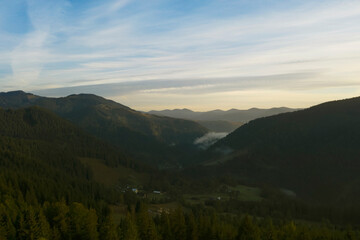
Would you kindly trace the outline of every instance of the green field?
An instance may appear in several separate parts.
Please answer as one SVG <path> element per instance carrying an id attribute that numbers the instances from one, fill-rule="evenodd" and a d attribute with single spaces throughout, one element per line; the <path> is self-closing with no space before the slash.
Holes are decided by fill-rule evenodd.
<path id="1" fill-rule="evenodd" d="M 226 201 L 230 199 L 235 199 L 243 201 L 260 201 L 262 200 L 261 193 L 261 189 L 242 185 L 239 185 L 234 187 L 228 186 L 226 186 L 213 193 L 203 194 L 184 194 L 183 197 L 186 202 L 192 204 L 202 204 L 206 202 L 207 201 Z"/>
<path id="2" fill-rule="evenodd" d="M 239 185 L 235 187 L 230 187 L 229 185 L 228 189 L 233 193 L 236 193 L 233 195 L 237 195 L 237 199 L 245 201 L 260 201 L 262 200 L 261 193 L 261 189 L 259 188 L 252 187 L 241 185 Z"/>
<path id="3" fill-rule="evenodd" d="M 81 162 L 87 166 L 89 166 L 93 173 L 95 181 L 96 181 L 110 187 L 118 185 L 120 183 L 126 183 L 132 186 L 142 185 L 142 183 L 146 181 L 146 177 L 144 174 L 140 174 L 131 169 L 120 166 L 115 168 L 108 167 L 98 159 L 88 158 L 80 158 Z"/>

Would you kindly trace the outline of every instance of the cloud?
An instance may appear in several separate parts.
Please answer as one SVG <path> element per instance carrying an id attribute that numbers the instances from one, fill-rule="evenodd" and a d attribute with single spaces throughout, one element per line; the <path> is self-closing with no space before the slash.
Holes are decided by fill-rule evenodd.
<path id="1" fill-rule="evenodd" d="M 39 31 L 39 32 L 30 33 L 22 43 L 17 46 L 11 54 L 11 63 L 13 74 L 14 80 L 17 84 L 25 86 L 33 81 L 37 81 L 40 74 L 43 62 L 42 59 L 47 53 L 42 47 L 47 37 L 47 33 Z"/>
<path id="2" fill-rule="evenodd" d="M 131 93 L 143 96 L 168 96 L 201 95 L 246 91 L 280 90 L 284 92 L 317 90 L 320 95 L 324 89 L 352 86 L 359 89 L 358 78 L 360 72 L 358 65 L 360 57 L 360 26 L 353 23 L 360 21 L 360 2 L 351 0 L 318 2 L 306 1 L 286 3 L 274 1 L 270 7 L 255 1 L 228 1 L 226 5 L 221 1 L 210 1 L 205 4 L 199 4 L 186 10 L 177 7 L 170 1 L 154 1 L 150 3 L 134 0 L 76 1 L 62 1 L 28 0 L 28 14 L 33 28 L 21 36 L 0 31 L 0 65 L 12 65 L 13 77 L 11 85 L 4 77 L 0 83 L 0 87 L 13 86 L 42 94 L 61 95 L 77 92 L 90 92 L 113 97 L 129 97 Z M 17 40 L 15 46 L 10 44 L 13 39 Z"/>
<path id="3" fill-rule="evenodd" d="M 176 94 L 190 94 L 233 91 L 234 90 L 263 88 L 284 88 L 290 89 L 294 88 L 294 82 L 297 82 L 299 88 L 313 88 L 316 83 L 309 81 L 318 75 L 318 73 L 306 72 L 304 73 L 298 73 L 278 75 L 241 77 L 221 78 L 186 79 L 158 80 L 132 81 L 119 83 L 103 84 L 83 85 L 72 87 L 41 89 L 34 90 L 33 92 L 39 94 L 57 96 L 63 96 L 67 94 L 87 92 L 90 93 L 94 93 L 105 96 L 128 95 L 134 93 L 159 93 L 164 92 Z"/>
<path id="4" fill-rule="evenodd" d="M 57 0 L 59 1 L 34 0 L 27 0 L 27 13 L 31 22 L 31 24 L 34 30 L 25 34 L 21 42 L 14 48 L 10 54 L 13 77 L 13 84 L 15 84 L 25 88 L 37 82 L 43 82 L 43 79 L 39 79 L 44 63 L 48 57 L 48 50 L 46 46 L 48 40 L 53 34 L 53 28 L 57 28 L 59 26 L 58 22 L 61 18 L 63 9 L 68 5 L 68 1 Z"/>
<path id="5" fill-rule="evenodd" d="M 207 149 L 209 147 L 217 141 L 221 139 L 222 138 L 226 137 L 229 134 L 227 133 L 222 133 L 210 132 L 199 138 L 197 138 L 194 142 L 194 144 L 199 146 L 199 147 L 203 149 Z"/>

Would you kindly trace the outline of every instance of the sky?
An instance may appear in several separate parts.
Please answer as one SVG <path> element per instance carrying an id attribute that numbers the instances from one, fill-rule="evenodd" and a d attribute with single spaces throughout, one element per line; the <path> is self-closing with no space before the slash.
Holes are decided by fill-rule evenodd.
<path id="1" fill-rule="evenodd" d="M 331 100 L 360 96 L 360 1 L 354 0 L 157 0 L 0 0 L 0 92 L 16 90 L 22 90 L 44 96 L 56 97 L 79 93 L 92 93 L 111 99 L 138 110 L 153 110 L 187 108 L 199 111 L 236 108 L 243 109 L 254 107 L 266 108 L 283 106 L 301 108 Z"/>

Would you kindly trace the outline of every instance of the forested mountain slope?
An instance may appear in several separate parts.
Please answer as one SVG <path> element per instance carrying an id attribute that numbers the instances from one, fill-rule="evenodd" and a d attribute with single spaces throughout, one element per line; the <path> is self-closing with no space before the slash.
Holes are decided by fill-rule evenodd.
<path id="1" fill-rule="evenodd" d="M 307 109 L 254 120 L 242 126 L 212 147 L 207 154 L 205 165 L 215 165 L 214 169 L 217 173 L 233 175 L 249 182 L 272 184 L 278 187 L 291 190 L 301 198 L 318 203 L 349 204 L 360 202 L 360 147 L 360 97 L 325 103 Z"/>
<path id="2" fill-rule="evenodd" d="M 139 112 L 117 103 L 98 96 L 89 94 L 71 95 L 67 97 L 59 98 L 51 98 L 41 97 L 20 91 L 15 92 L 0 93 L 0 107 L 7 108 L 16 108 L 30 106 L 39 106 L 47 109 L 70 121 L 90 133 L 115 145 L 141 159 L 150 163 L 155 162 L 161 165 L 171 165 L 176 164 L 177 160 L 182 161 L 177 155 L 171 154 L 172 151 L 182 152 L 178 147 L 192 145 L 195 139 L 203 135 L 209 130 L 192 121 L 155 116 Z"/>
<path id="3" fill-rule="evenodd" d="M 200 190 L 198 181 L 191 182 L 180 174 L 172 174 L 168 180 L 164 175 L 138 164 L 113 147 L 85 133 L 78 127 L 47 110 L 35 107 L 21 109 L 0 109 L 0 205 L 0 239 L 121 239 L 197 239 L 201 240 L 214 239 L 262 239 L 272 235 L 275 239 L 314 239 L 329 239 L 334 236 L 338 239 L 357 239 L 359 230 L 331 225 L 328 221 L 323 224 L 306 221 L 285 221 L 290 216 L 305 216 L 304 220 L 313 218 L 317 220 L 319 216 L 330 216 L 338 211 L 332 211 L 326 215 L 322 215 L 323 208 L 306 208 L 302 205 L 280 197 L 274 200 L 265 198 L 260 202 L 243 202 L 234 196 L 228 199 L 209 199 L 203 204 L 193 205 L 185 202 L 179 194 L 187 188 L 184 184 L 195 193 Z M 108 188 L 95 181 L 94 174 L 87 166 L 86 160 L 95 159 L 110 168 L 121 167 L 138 173 L 151 175 L 145 185 L 160 181 L 156 188 L 162 185 L 167 185 L 166 190 L 178 203 L 177 208 L 167 209 L 174 204 L 170 202 L 156 202 L 157 209 L 147 207 L 151 199 L 143 198 L 147 195 L 135 195 L 130 188 L 124 191 L 120 189 Z M 348 216 L 335 214 L 334 219 L 341 223 L 358 222 L 357 211 L 353 211 L 355 215 Z M 203 192 L 214 186 L 216 176 L 212 175 L 206 182 L 210 185 Z M 124 209 L 114 217 L 109 206 Z M 226 174 L 224 166 L 216 166 L 215 170 Z M 238 170 L 237 165 L 230 165 L 232 173 Z M 274 220 L 274 224 L 270 218 L 262 218 L 270 213 Z M 243 215 L 250 212 L 254 214 L 254 218 Z M 232 195 L 224 185 L 226 194 Z M 308 219 L 307 210 L 312 214 Z M 186 208 L 183 212 L 181 204 Z M 147 189 L 151 193 L 153 188 Z"/>
<path id="4" fill-rule="evenodd" d="M 96 185 L 92 180 L 92 173 L 80 162 L 79 158 L 94 158 L 98 159 L 106 165 L 115 167 L 120 165 L 126 167 L 137 167 L 133 161 L 111 146 L 94 138 L 86 134 L 81 130 L 70 123 L 45 110 L 40 109 L 36 107 L 16 110 L 4 110 L 0 109 L 0 150 L 1 167 L 6 170 L 2 176 L 7 176 L 18 182 L 25 181 L 22 185 L 22 193 L 24 196 L 28 193 L 35 194 L 37 199 L 42 201 L 52 199 L 56 199 L 56 196 L 62 196 L 69 200 L 82 200 L 91 201 L 96 191 L 101 191 L 93 187 L 94 192 L 90 194 L 85 190 L 87 188 L 92 189 L 91 185 Z M 78 189 L 72 195 L 70 190 L 74 182 L 75 186 L 84 185 L 85 189 L 82 190 Z M 27 189 L 27 185 L 32 186 Z"/>
<path id="5" fill-rule="evenodd" d="M 67 121 L 46 110 L 35 107 L 16 110 L 5 110 L 0 108 L 0 239 L 60 239 L 97 239 L 99 226 L 107 225 L 103 222 L 106 216 L 101 213 L 102 209 L 110 203 L 117 203 L 120 199 L 120 194 L 113 189 L 107 188 L 94 181 L 93 173 L 79 158 L 86 158 L 97 159 L 104 164 L 111 167 L 122 166 L 129 169 L 139 169 L 140 167 L 113 147 L 85 133 L 80 129 Z M 100 213 L 99 220 L 97 216 Z"/>

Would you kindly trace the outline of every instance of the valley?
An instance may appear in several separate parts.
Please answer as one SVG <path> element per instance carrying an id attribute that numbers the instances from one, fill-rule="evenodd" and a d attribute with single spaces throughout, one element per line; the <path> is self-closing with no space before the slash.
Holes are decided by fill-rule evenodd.
<path id="1" fill-rule="evenodd" d="M 314 237 L 320 231 L 345 236 L 349 231 L 341 226 L 348 224 L 355 226 L 360 223 L 357 217 L 360 212 L 358 188 L 359 153 L 357 146 L 360 140 L 358 127 L 360 99 L 355 98 L 325 103 L 306 109 L 278 114 L 251 120 L 231 132 L 221 133 L 203 123 L 142 113 L 95 95 L 73 95 L 61 98 L 46 98 L 23 92 L 0 93 L 0 162 L 3 173 L 0 179 L 1 207 L 0 235 L 7 239 L 17 239 L 21 234 L 17 229 L 30 232 L 32 227 L 41 229 L 33 233 L 48 238 L 68 239 L 72 238 L 93 239 L 130 239 L 135 235 L 143 239 L 179 239 L 174 235 L 181 225 L 185 232 L 178 232 L 184 237 L 193 234 L 199 239 L 217 236 L 221 239 L 235 239 L 242 232 L 237 228 L 251 225 L 250 235 L 265 237 L 270 217 L 279 240 L 287 234 L 300 236 L 301 230 L 289 233 L 287 228 L 292 224 Z M 320 225 L 322 219 L 327 219 L 329 225 Z M 196 228 L 197 233 L 186 232 Z M 80 227 L 72 230 L 73 223 Z M 97 226 L 90 229 L 85 226 Z"/>
<path id="2" fill-rule="evenodd" d="M 0 240 L 360 240 L 360 24 L 360 1 L 352 0 L 293 0 L 289 1 L 273 0 L 168 0 L 152 1 L 130 0 L 3 0 L 0 5 Z"/>

